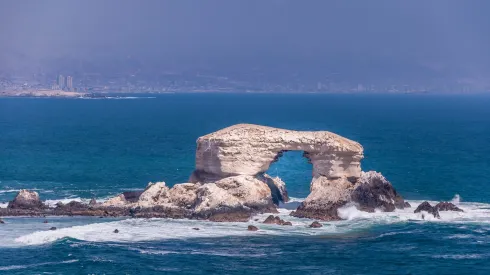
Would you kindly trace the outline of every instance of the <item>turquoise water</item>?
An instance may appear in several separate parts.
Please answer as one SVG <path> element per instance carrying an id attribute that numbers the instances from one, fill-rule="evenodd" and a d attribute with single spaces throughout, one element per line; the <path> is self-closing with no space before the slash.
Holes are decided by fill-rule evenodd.
<path id="1" fill-rule="evenodd" d="M 164 181 L 169 185 L 186 182 L 193 169 L 195 144 L 197 137 L 233 124 L 244 122 L 301 130 L 328 130 L 360 142 L 365 148 L 364 170 L 376 170 L 382 172 L 404 197 L 415 204 L 421 200 L 451 200 L 458 193 L 465 213 L 443 213 L 441 221 L 425 221 L 408 210 L 391 213 L 362 214 L 348 208 L 344 215 L 348 221 L 325 223 L 323 228 L 316 231 L 305 227 L 312 221 L 288 218 L 288 210 L 308 195 L 311 167 L 299 153 L 289 152 L 269 169 L 269 173 L 283 178 L 294 201 L 281 210 L 281 215 L 294 223 L 292 228 L 258 225 L 262 230 L 250 233 L 245 230 L 247 224 L 221 224 L 206 222 L 153 219 L 149 220 L 115 220 L 88 218 L 49 218 L 50 224 L 42 224 L 43 219 L 27 218 L 5 218 L 6 224 L 0 225 L 0 273 L 13 274 L 48 273 L 61 274 L 179 273 L 268 274 L 282 273 L 333 274 L 490 274 L 490 96 L 370 95 L 279 95 L 167 94 L 152 98 L 91 100 L 7 98 L 0 99 L 0 203 L 10 200 L 20 188 L 35 189 L 51 203 L 61 200 L 85 200 L 94 197 L 103 199 L 126 190 L 144 188 L 149 181 Z M 47 231 L 50 226 L 59 227 L 58 231 Z M 118 235 L 111 233 L 116 227 L 121 231 Z M 198 232 L 191 227 L 201 227 Z"/>

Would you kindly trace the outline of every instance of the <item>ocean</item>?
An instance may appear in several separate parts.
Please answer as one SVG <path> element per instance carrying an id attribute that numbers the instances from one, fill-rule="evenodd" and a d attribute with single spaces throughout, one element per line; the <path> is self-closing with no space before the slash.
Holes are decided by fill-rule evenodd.
<path id="1" fill-rule="evenodd" d="M 365 158 L 361 164 L 364 171 L 375 170 L 381 172 L 414 207 L 423 201 L 452 201 L 466 212 L 441 212 L 441 219 L 424 219 L 411 208 L 390 213 L 364 213 L 352 208 L 342 208 L 343 221 L 325 222 L 320 229 L 306 228 L 312 220 L 289 217 L 289 213 L 308 195 L 312 168 L 299 152 L 288 152 L 269 168 L 268 174 L 284 179 L 292 202 L 280 206 L 280 217 L 293 223 L 292 227 L 259 224 L 267 215 L 249 223 L 217 223 L 204 221 L 157 219 L 102 219 L 90 217 L 2 218 L 6 224 L 0 224 L 0 274 L 304 274 L 490 274 L 490 95 L 403 95 L 239 94 L 162 94 L 106 99 L 72 99 L 0 98 L 0 207 L 4 207 L 21 188 L 35 190 L 51 204 L 73 200 L 86 201 L 94 197 L 100 201 L 124 191 L 144 189 L 148 182 L 164 181 L 169 185 L 186 182 L 193 169 L 196 138 L 236 123 L 252 123 L 297 130 L 328 130 L 359 142 L 365 147 Z M 246 231 L 247 224 L 254 224 L 261 229 L 256 232 Z M 58 227 L 56 231 L 47 230 L 53 226 Z"/>

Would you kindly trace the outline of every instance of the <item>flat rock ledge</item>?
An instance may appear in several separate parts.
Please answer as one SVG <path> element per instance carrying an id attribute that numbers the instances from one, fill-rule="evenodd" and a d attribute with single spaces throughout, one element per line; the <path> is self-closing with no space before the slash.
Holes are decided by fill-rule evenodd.
<path id="1" fill-rule="evenodd" d="M 116 217 L 123 216 L 139 218 L 178 218 L 199 219 L 222 222 L 246 222 L 254 215 L 262 213 L 277 213 L 277 204 L 289 201 L 286 185 L 279 177 L 271 177 L 265 173 L 271 164 L 279 159 L 285 151 L 303 151 L 303 155 L 313 166 L 312 180 L 310 186 L 311 193 L 291 216 L 327 221 L 340 219 L 337 209 L 351 203 L 362 211 L 372 212 L 376 210 L 393 211 L 398 208 L 403 208 L 408 205 L 384 176 L 376 172 L 362 172 L 360 165 L 363 155 L 363 147 L 358 143 L 327 131 L 295 131 L 248 124 L 238 124 L 201 137 L 197 141 L 195 170 L 191 175 L 188 183 L 176 184 L 170 188 L 163 182 L 150 183 L 144 190 L 125 192 L 101 203 L 93 199 L 88 203 L 72 202 L 49 207 L 42 202 L 36 192 L 22 189 L 7 208 L 0 208 L 0 216 L 37 216 L 52 215 Z M 270 223 L 286 225 L 292 224 L 273 217 Z"/>

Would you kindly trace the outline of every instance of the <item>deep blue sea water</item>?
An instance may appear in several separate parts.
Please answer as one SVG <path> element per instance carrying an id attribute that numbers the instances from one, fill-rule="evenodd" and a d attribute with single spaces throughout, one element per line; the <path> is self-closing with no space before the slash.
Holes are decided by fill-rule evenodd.
<path id="1" fill-rule="evenodd" d="M 288 228 L 257 224 L 262 230 L 255 232 L 245 231 L 248 224 L 152 219 L 148 220 L 48 217 L 49 223 L 44 225 L 39 218 L 5 218 L 6 224 L 0 224 L 0 274 L 151 274 L 155 273 L 230 274 L 490 274 L 490 96 L 398 95 L 329 95 L 213 94 L 165 94 L 154 98 L 85 100 L 73 99 L 0 98 L 0 203 L 10 201 L 20 188 L 34 189 L 51 203 L 61 200 L 103 199 L 127 190 L 144 188 L 149 181 L 164 181 L 169 185 L 186 182 L 194 167 L 195 140 L 200 136 L 236 123 L 253 123 L 298 130 L 328 130 L 359 142 L 365 147 L 363 170 L 381 171 L 405 198 L 415 204 L 422 200 L 451 200 L 458 193 L 465 213 L 443 213 L 441 220 L 423 220 L 411 210 L 384 213 L 366 214 L 346 208 L 346 221 L 325 223 L 323 228 L 316 230 L 305 228 L 311 221 L 287 217 L 295 202 L 281 210 L 281 214 L 294 225 Z M 296 203 L 308 195 L 311 167 L 299 152 L 287 152 L 268 172 L 283 179 Z M 52 226 L 59 227 L 56 231 L 46 230 Z M 120 234 L 111 233 L 116 227 Z"/>

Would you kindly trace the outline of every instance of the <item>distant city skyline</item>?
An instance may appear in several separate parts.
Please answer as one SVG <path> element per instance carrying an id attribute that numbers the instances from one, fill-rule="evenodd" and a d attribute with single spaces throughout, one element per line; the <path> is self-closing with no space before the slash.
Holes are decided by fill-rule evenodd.
<path id="1" fill-rule="evenodd" d="M 214 0 L 194 2 L 180 1 L 141 1 L 120 0 L 92 1 L 58 0 L 36 1 L 7 1 L 0 2 L 0 35 L 6 39 L 0 46 L 0 89 L 50 88 L 59 74 L 74 76 L 73 85 L 93 90 L 138 91 L 226 91 L 309 92 L 368 92 L 373 91 L 490 92 L 490 20 L 485 11 L 490 10 L 490 2 L 481 0 L 457 1 L 450 0 L 412 1 L 363 0 L 345 1 L 226 1 Z"/>

